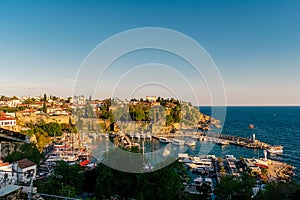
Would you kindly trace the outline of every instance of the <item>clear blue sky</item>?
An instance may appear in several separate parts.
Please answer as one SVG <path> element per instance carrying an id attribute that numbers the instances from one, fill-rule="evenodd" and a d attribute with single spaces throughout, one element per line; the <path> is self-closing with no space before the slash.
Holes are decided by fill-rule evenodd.
<path id="1" fill-rule="evenodd" d="M 1 87 L 0 94 L 9 95 L 37 95 L 45 93 L 66 96 L 72 95 L 73 80 L 81 63 L 94 47 L 107 38 L 119 32 L 134 28 L 151 26 L 168 28 L 184 33 L 198 42 L 205 48 L 217 65 L 223 78 L 226 90 L 228 104 L 277 104 L 300 104 L 300 9 L 300 1 L 280 1 L 276 0 L 264 1 L 260 0 L 238 1 L 160 1 L 107 1 L 73 0 L 25 1 L 1 0 L 0 5 L 0 51 Z"/>

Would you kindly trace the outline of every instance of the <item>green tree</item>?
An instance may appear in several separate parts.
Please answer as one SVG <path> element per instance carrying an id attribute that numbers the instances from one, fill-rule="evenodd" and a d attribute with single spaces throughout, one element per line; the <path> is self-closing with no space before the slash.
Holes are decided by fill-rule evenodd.
<path id="1" fill-rule="evenodd" d="M 114 195 L 118 195 L 125 199 L 177 199 L 183 196 L 182 175 L 186 171 L 182 164 L 183 163 L 175 162 L 168 166 L 159 170 L 147 173 L 127 173 L 115 170 L 103 164 L 99 164 L 96 169 L 97 173 L 96 188 L 97 198 L 106 198 Z M 119 154 L 111 154 L 109 153 L 105 159 L 110 159 L 111 165 L 116 161 L 123 164 L 124 169 L 129 166 L 137 167 L 137 169 L 141 169 L 143 166 L 143 162 L 137 162 L 137 165 L 131 164 L 127 164 L 133 160 L 126 158 L 121 158 L 117 156 Z M 120 159 L 124 159 L 128 162 L 120 162 Z M 138 153 L 137 149 L 134 150 L 134 152 Z"/>
<path id="2" fill-rule="evenodd" d="M 47 97 L 45 93 L 44 95 L 43 102 L 43 106 L 42 110 L 46 115 L 47 113 L 47 107 L 46 103 L 47 101 Z"/>
<path id="3" fill-rule="evenodd" d="M 92 118 L 95 117 L 95 114 L 91 105 L 90 106 L 90 101 L 87 101 L 84 107 L 84 117 L 88 118 Z"/>
<path id="4" fill-rule="evenodd" d="M 26 158 L 30 160 L 38 165 L 40 164 L 40 160 L 41 156 L 39 151 L 36 145 L 32 143 L 24 143 L 17 149 L 10 154 L 7 155 L 5 159 L 5 161 L 9 162 L 13 162 Z"/>
<path id="5" fill-rule="evenodd" d="M 166 118 L 166 124 L 167 126 L 172 124 L 174 121 L 174 120 L 172 116 L 173 115 L 167 115 Z"/>
<path id="6" fill-rule="evenodd" d="M 62 128 L 61 124 L 60 124 L 56 122 L 52 122 L 45 124 L 46 123 L 41 123 L 36 126 L 40 128 L 45 132 L 48 133 L 49 136 L 52 137 L 53 137 L 55 133 L 56 136 L 58 136 L 62 135 Z"/>
<path id="7" fill-rule="evenodd" d="M 146 116 L 144 110 L 140 107 L 139 106 L 136 110 L 135 115 L 135 120 L 137 121 L 141 121 L 145 120 Z"/>
<path id="8" fill-rule="evenodd" d="M 3 95 L 1 95 L 0 100 L 1 101 L 8 101 L 9 99 L 10 98 Z"/>
<path id="9" fill-rule="evenodd" d="M 198 199 L 210 199 L 210 195 L 212 192 L 211 186 L 208 186 L 210 185 L 203 183 L 205 184 L 200 185 L 202 186 L 198 186 L 196 187 L 197 191 L 201 194 L 197 195 L 198 197 Z"/>
<path id="10" fill-rule="evenodd" d="M 67 185 L 63 187 L 58 191 L 58 195 L 66 197 L 75 197 L 77 193 L 77 192 L 75 187 L 71 185 Z"/>
<path id="11" fill-rule="evenodd" d="M 33 99 L 31 98 L 27 98 L 24 102 L 24 104 L 30 104 L 34 103 Z"/>
<path id="12" fill-rule="evenodd" d="M 255 197 L 255 199 L 260 200 L 270 199 L 274 200 L 291 199 L 299 199 L 299 196 L 300 186 L 296 181 L 292 180 L 292 181 L 284 183 L 285 182 L 272 182 L 267 184 L 265 190 L 260 191 Z"/>
<path id="13" fill-rule="evenodd" d="M 60 161 L 54 168 L 54 173 L 48 177 L 46 181 L 41 182 L 37 183 L 41 192 L 44 193 L 59 195 L 71 197 L 74 197 L 82 192 L 82 186 L 83 180 L 82 169 L 78 164 L 69 166 L 69 164 L 63 161 Z"/>
<path id="14" fill-rule="evenodd" d="M 18 100 L 18 97 L 14 96 L 9 99 L 11 100 Z"/>
<path id="15" fill-rule="evenodd" d="M 244 174 L 240 177 L 232 176 L 228 175 L 222 177 L 220 184 L 218 184 L 214 192 L 216 195 L 218 200 L 219 199 L 229 199 L 251 199 L 252 193 L 252 189 L 255 185 L 256 179 L 246 174 Z"/>

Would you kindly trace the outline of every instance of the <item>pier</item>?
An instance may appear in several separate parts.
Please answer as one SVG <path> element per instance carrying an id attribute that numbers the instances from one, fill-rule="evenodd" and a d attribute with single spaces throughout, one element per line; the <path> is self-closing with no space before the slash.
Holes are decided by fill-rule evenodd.
<path id="1" fill-rule="evenodd" d="M 159 139 L 159 137 L 173 138 L 178 137 L 187 137 L 195 139 L 202 141 L 211 141 L 218 142 L 221 144 L 223 142 L 228 144 L 235 145 L 248 148 L 257 149 L 268 149 L 272 147 L 272 145 L 260 141 L 256 139 L 246 138 L 241 137 L 237 136 L 220 134 L 209 132 L 205 134 L 201 132 L 195 132 L 192 134 L 171 134 L 173 133 L 167 134 L 158 134 L 152 137 Z"/>
<path id="2" fill-rule="evenodd" d="M 246 138 L 241 137 L 237 136 L 220 134 L 221 135 L 213 133 L 209 133 L 206 135 L 212 137 L 217 138 L 228 141 L 230 144 L 245 147 L 255 149 L 267 149 L 272 147 L 273 146 L 264 142 L 262 142 L 256 139 Z"/>

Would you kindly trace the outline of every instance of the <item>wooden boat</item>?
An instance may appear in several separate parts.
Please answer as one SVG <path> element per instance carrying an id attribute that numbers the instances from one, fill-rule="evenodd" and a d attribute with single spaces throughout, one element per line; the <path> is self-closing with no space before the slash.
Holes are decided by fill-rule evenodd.
<path id="1" fill-rule="evenodd" d="M 283 146 L 274 146 L 266 149 L 267 151 L 268 152 L 272 154 L 279 154 L 283 153 Z"/>

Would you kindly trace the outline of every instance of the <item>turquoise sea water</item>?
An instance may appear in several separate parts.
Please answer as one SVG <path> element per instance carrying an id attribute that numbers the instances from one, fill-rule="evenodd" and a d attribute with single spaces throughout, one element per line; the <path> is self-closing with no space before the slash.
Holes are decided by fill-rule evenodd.
<path id="1" fill-rule="evenodd" d="M 245 137 L 250 137 L 254 131 L 258 140 L 274 145 L 284 145 L 284 153 L 280 156 L 269 156 L 269 158 L 282 161 L 292 165 L 296 167 L 296 180 L 300 181 L 300 107 L 227 107 L 226 116 L 222 134 L 235 135 Z M 212 149 L 211 154 L 215 154 L 219 156 L 228 154 L 232 154 L 237 157 L 241 156 L 246 157 L 258 157 L 259 154 L 263 158 L 263 151 L 244 148 L 231 145 L 223 147 L 217 145 Z M 200 107 L 200 111 L 206 114 L 210 115 L 211 111 L 211 107 Z M 249 124 L 254 124 L 254 130 L 249 129 Z M 197 147 L 193 150 L 187 150 L 197 153 Z"/>

